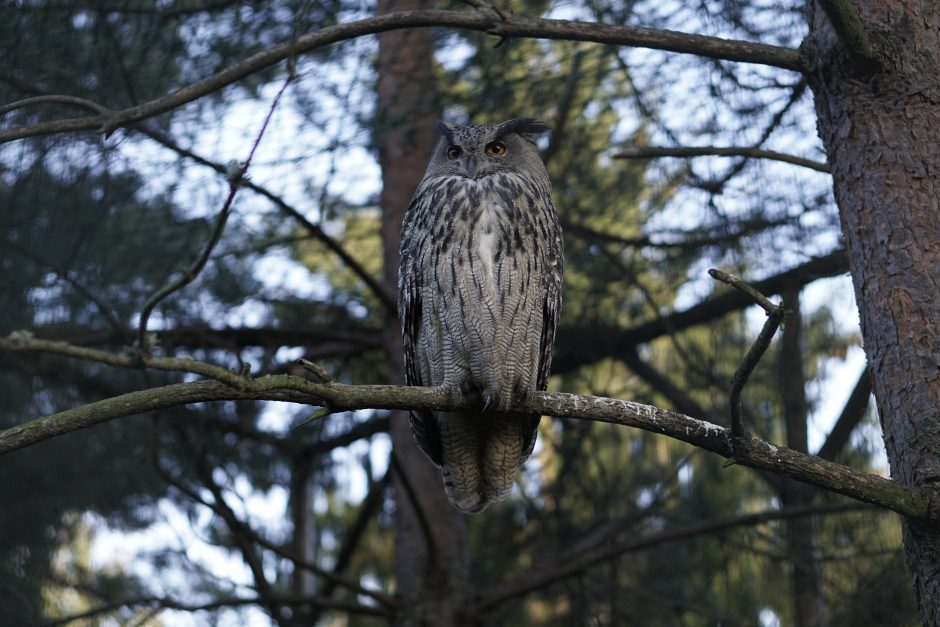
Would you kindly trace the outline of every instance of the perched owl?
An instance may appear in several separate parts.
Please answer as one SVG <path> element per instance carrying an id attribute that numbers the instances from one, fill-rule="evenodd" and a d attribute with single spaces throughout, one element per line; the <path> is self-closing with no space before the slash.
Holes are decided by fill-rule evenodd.
<path id="1" fill-rule="evenodd" d="M 511 408 L 533 391 L 546 389 L 554 339 L 560 309 L 563 267 L 562 235 L 552 201 L 549 178 L 532 135 L 549 130 L 545 124 L 525 117 L 494 125 L 453 126 L 440 122 L 437 129 L 442 136 L 404 218 L 400 253 L 399 312 L 403 331 L 407 382 L 412 385 L 446 386 L 464 393 L 477 392 L 484 401 L 480 410 L 450 413 L 422 410 L 411 412 L 411 426 L 419 447 L 442 471 L 448 499 L 463 512 L 476 513 L 508 494 L 517 469 L 533 451 L 540 416 L 510 412 Z"/>

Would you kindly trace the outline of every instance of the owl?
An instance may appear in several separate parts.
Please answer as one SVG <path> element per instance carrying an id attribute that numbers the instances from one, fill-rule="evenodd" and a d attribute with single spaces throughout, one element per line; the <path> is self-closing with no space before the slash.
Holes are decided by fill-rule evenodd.
<path id="1" fill-rule="evenodd" d="M 421 450 L 442 470 L 445 491 L 450 502 L 466 513 L 476 513 L 507 496 L 516 471 L 533 451 L 540 416 L 512 411 L 514 406 L 535 390 L 544 390 L 548 381 L 554 338 L 560 312 L 563 269 L 562 234 L 552 201 L 550 181 L 533 137 L 549 128 L 535 119 L 521 118 L 494 125 L 453 126 L 439 121 L 437 128 L 441 138 L 403 219 L 399 271 L 399 315 L 403 331 L 406 377 L 409 385 L 440 386 L 482 398 L 480 409 L 459 412 L 413 411 L 410 416 L 412 431 Z"/>

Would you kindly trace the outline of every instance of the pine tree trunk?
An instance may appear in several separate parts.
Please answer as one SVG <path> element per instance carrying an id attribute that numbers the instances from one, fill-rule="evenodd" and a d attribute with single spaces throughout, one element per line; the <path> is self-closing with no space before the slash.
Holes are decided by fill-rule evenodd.
<path id="1" fill-rule="evenodd" d="M 418 449 L 411 434 L 406 412 L 393 412 L 389 420 L 396 466 L 392 476 L 396 506 L 396 591 L 402 605 L 397 615 L 396 625 L 421 626 L 461 625 L 466 623 L 459 613 L 469 589 L 469 574 L 463 515 L 446 501 L 440 473 Z M 432 29 L 388 31 L 380 35 L 377 65 L 377 96 L 374 129 L 383 179 L 381 198 L 384 256 L 384 282 L 390 293 L 396 294 L 401 221 L 412 195 L 422 177 L 436 140 L 435 123 L 440 113 L 432 72 Z M 389 383 L 404 383 L 401 335 L 397 318 L 391 314 L 386 325 L 385 342 L 390 358 Z M 430 8 L 425 0 L 379 0 L 378 12 Z"/>
<path id="2" fill-rule="evenodd" d="M 893 477 L 905 485 L 919 487 L 932 502 L 940 504 L 940 69 L 940 4 L 935 0 L 849 0 L 858 11 L 881 68 L 867 75 L 854 72 L 824 13 L 811 3 L 808 57 L 815 64 L 810 77 L 815 96 L 819 130 L 828 154 L 860 312 L 863 336 Z M 940 625 L 940 531 L 906 521 L 904 538 L 907 560 L 926 625 Z"/>

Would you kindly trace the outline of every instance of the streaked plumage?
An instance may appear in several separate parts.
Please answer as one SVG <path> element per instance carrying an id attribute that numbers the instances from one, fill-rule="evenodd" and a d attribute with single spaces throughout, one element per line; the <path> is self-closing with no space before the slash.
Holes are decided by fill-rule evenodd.
<path id="1" fill-rule="evenodd" d="M 407 381 L 413 385 L 442 385 L 482 395 L 485 405 L 480 411 L 453 413 L 418 411 L 411 413 L 411 424 L 418 445 L 443 471 L 446 494 L 453 504 L 465 512 L 478 512 L 507 495 L 517 469 L 533 451 L 539 416 L 510 412 L 512 407 L 532 391 L 546 389 L 553 344 L 560 308 L 563 265 L 561 232 L 551 198 L 550 182 L 531 135 L 548 129 L 533 119 L 518 119 L 498 125 L 439 126 L 442 138 L 405 216 L 402 229 L 399 289 L 399 312 L 403 329 Z"/>

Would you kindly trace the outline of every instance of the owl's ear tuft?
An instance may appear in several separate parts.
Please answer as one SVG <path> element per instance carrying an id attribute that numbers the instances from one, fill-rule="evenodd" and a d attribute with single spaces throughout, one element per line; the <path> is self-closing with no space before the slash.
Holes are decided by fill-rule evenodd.
<path id="1" fill-rule="evenodd" d="M 436 129 L 440 135 L 448 140 L 448 142 L 453 143 L 453 132 L 455 128 L 453 125 L 447 123 L 442 120 L 438 120 L 436 124 Z"/>
<path id="2" fill-rule="evenodd" d="M 549 126 L 542 122 L 533 118 L 516 118 L 503 123 L 498 126 L 496 134 L 497 138 L 503 137 L 510 134 L 540 134 L 550 130 Z"/>

